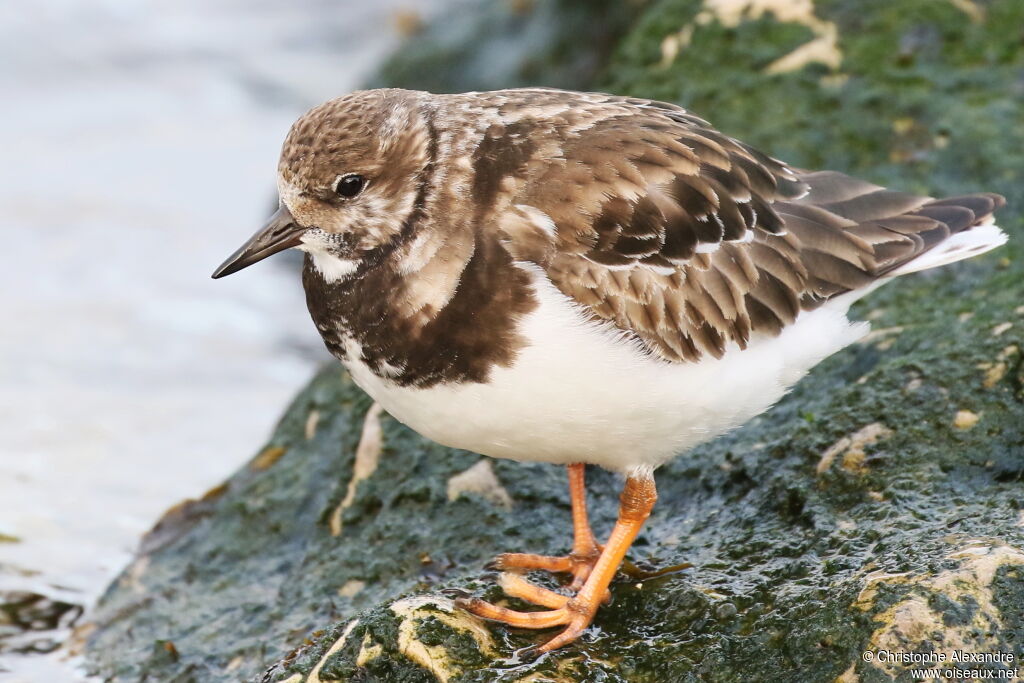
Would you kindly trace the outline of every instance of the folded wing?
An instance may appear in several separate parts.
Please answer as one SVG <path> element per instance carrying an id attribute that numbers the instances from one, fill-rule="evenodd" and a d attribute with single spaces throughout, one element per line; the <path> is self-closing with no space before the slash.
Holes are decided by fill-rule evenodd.
<path id="1" fill-rule="evenodd" d="M 585 129 L 563 132 L 562 154 L 534 170 L 499 223 L 505 242 L 516 257 L 538 263 L 555 285 L 593 315 L 635 335 L 655 354 L 669 361 L 695 361 L 706 355 L 720 357 L 731 342 L 743 349 L 755 334 L 776 335 L 800 314 L 844 293 L 866 288 L 879 279 L 964 258 L 1002 243 L 998 231 L 956 241 L 949 238 L 990 221 L 992 212 L 1004 203 L 999 195 L 983 194 L 940 200 L 892 191 L 834 172 L 805 172 L 794 169 L 714 130 L 704 121 L 672 105 L 611 97 L 581 101 L 578 106 L 604 109 Z M 928 253 L 954 241 L 947 253 L 927 258 Z"/>

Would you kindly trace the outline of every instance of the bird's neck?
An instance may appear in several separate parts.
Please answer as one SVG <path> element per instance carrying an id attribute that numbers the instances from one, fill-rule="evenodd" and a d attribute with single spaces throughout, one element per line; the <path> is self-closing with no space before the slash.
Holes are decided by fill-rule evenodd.
<path id="1" fill-rule="evenodd" d="M 417 248 L 401 249 L 375 266 L 330 282 L 309 254 L 302 275 L 310 313 L 329 351 L 346 363 L 361 362 L 381 376 L 399 384 L 425 386 L 448 382 L 485 381 L 493 365 L 510 366 L 524 341 L 517 333 L 518 319 L 534 308 L 535 302 L 527 273 L 513 265 L 512 260 L 496 241 L 458 243 L 447 239 L 429 248 L 425 237 Z"/>

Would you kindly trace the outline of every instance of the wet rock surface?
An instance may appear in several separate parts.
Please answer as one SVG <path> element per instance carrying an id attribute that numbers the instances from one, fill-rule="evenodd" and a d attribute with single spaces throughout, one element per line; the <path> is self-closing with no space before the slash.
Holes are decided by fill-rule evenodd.
<path id="1" fill-rule="evenodd" d="M 531 662 L 516 653 L 551 636 L 482 623 L 451 609 L 447 588 L 502 599 L 484 563 L 498 551 L 566 552 L 570 528 L 564 473 L 559 467 L 496 461 L 431 444 L 378 411 L 337 367 L 326 368 L 288 409 L 266 448 L 223 486 L 169 514 L 102 601 L 88 646 L 89 666 L 106 679 L 180 681 L 562 681 L 909 680 L 909 664 L 865 660 L 864 651 L 1022 653 L 1024 601 L 1024 253 L 1024 105 L 1024 6 L 1015 1 L 971 2 L 827 0 L 814 3 L 738 3 L 667 0 L 647 4 L 590 87 L 681 102 L 717 125 L 797 165 L 831 167 L 912 191 L 946 194 L 982 190 L 1004 193 L 1010 201 L 999 220 L 1012 244 L 988 256 L 903 280 L 872 295 L 855 312 L 873 323 L 875 335 L 824 362 L 775 408 L 741 429 L 659 470 L 659 505 L 630 553 L 638 571 L 622 574 L 612 588 L 613 602 L 578 643 Z M 617 510 L 617 480 L 593 470 L 588 483 L 594 525 L 606 534 Z M 458 63 L 439 60 L 438 75 L 467 88 Z M 694 567 L 655 576 L 655 570 L 685 563 Z M 1015 666 L 996 662 L 957 667 L 997 669 Z"/>

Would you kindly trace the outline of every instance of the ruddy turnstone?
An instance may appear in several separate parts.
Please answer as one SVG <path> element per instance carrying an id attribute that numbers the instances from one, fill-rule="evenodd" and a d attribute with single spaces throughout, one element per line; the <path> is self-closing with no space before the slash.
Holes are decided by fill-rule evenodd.
<path id="1" fill-rule="evenodd" d="M 310 313 L 329 350 L 343 362 L 356 382 L 396 418 L 436 442 L 496 457 L 567 465 L 574 532 L 572 551 L 564 558 L 510 553 L 498 556 L 504 592 L 547 609 L 523 613 L 467 597 L 460 604 L 480 616 L 524 628 L 566 627 L 538 649 L 546 652 L 574 641 L 591 622 L 617 569 L 656 500 L 653 472 L 670 459 L 741 424 L 770 407 L 816 363 L 862 336 L 869 326 L 846 319 L 852 302 L 896 277 L 974 256 L 1006 242 L 991 216 L 1004 200 L 990 193 L 937 200 L 893 191 L 835 172 L 798 170 L 716 130 L 679 106 L 640 99 L 541 88 L 447 95 L 401 90 L 356 92 L 315 107 L 294 124 L 284 144 L 278 171 L 279 211 L 213 274 L 224 277 L 290 246 L 306 252 L 303 279 Z M 617 524 L 603 545 L 597 543 L 586 516 L 584 465 L 597 465 L 626 475 Z M 521 576 L 530 568 L 572 574 L 573 598 L 538 587 Z"/>

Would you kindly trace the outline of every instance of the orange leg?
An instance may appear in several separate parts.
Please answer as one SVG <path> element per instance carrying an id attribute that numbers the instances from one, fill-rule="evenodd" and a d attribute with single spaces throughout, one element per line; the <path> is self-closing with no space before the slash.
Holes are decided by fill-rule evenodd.
<path id="1" fill-rule="evenodd" d="M 505 570 L 541 570 L 556 573 L 572 573 L 573 579 L 570 588 L 578 591 L 587 579 L 601 552 L 590 527 L 587 510 L 585 484 L 585 465 L 581 463 L 567 465 L 572 513 L 574 536 L 572 550 L 569 555 L 558 557 L 519 553 L 507 553 L 497 556 L 490 564 L 493 568 Z"/>
<path id="2" fill-rule="evenodd" d="M 562 625 L 566 627 L 559 635 L 538 648 L 538 652 L 548 652 L 575 641 L 591 623 L 608 590 L 611 581 L 656 501 L 656 490 L 653 478 L 629 477 L 621 494 L 619 518 L 608 540 L 579 592 L 560 607 L 556 607 L 558 594 L 534 587 L 520 577 L 511 580 L 503 579 L 503 587 L 520 597 L 552 608 L 547 611 L 533 612 L 521 612 L 493 605 L 477 598 L 461 598 L 456 601 L 458 605 L 481 617 L 505 623 L 516 627 L 539 629 Z M 534 593 L 534 588 L 542 593 Z"/>

